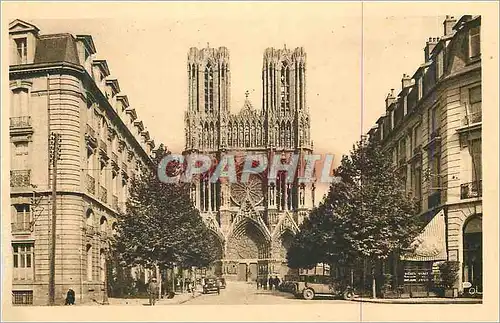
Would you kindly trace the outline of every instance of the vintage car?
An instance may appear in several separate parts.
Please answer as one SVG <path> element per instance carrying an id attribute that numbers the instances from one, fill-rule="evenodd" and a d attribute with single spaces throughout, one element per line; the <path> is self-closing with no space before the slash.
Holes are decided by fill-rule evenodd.
<path id="1" fill-rule="evenodd" d="M 225 278 L 221 277 L 218 277 L 218 281 L 220 289 L 225 289 L 226 287 L 226 282 Z"/>
<path id="2" fill-rule="evenodd" d="M 219 293 L 220 291 L 218 280 L 217 278 L 213 277 L 209 277 L 207 278 L 203 278 L 202 281 L 202 292 L 203 294 L 207 294 L 212 292 L 216 292 Z"/>
<path id="3" fill-rule="evenodd" d="M 295 296 L 299 298 L 303 298 L 307 300 L 311 300 L 318 296 L 325 296 L 342 297 L 347 300 L 352 300 L 354 297 L 354 292 L 352 288 L 340 280 L 333 279 L 332 277 L 323 275 L 299 275 L 299 281 L 295 283 Z"/>

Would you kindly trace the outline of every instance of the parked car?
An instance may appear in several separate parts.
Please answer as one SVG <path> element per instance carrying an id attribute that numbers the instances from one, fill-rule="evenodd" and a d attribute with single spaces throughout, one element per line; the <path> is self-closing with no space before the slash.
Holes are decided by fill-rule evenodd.
<path id="1" fill-rule="evenodd" d="M 207 294 L 212 292 L 216 292 L 219 293 L 220 291 L 219 285 L 216 277 L 209 277 L 202 279 L 203 286 L 202 284 L 203 289 L 202 292 L 203 294 Z"/>
<path id="2" fill-rule="evenodd" d="M 325 296 L 342 297 L 347 300 L 352 300 L 354 297 L 354 292 L 351 286 L 347 285 L 343 281 L 334 279 L 332 277 L 323 275 L 301 275 L 298 282 L 295 283 L 295 296 L 301 298 L 308 300 L 312 300 L 317 296 Z"/>
<path id="3" fill-rule="evenodd" d="M 226 287 L 226 282 L 225 278 L 221 277 L 218 277 L 219 286 L 221 289 L 225 289 Z"/>

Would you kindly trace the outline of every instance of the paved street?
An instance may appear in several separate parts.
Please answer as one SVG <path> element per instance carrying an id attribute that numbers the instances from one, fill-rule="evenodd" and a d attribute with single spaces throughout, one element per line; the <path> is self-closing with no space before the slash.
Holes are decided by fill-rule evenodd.
<path id="1" fill-rule="evenodd" d="M 190 300 L 183 304 L 196 305 L 264 305 L 287 304 L 316 304 L 327 303 L 331 304 L 335 303 L 350 304 L 354 307 L 359 307 L 359 303 L 327 298 L 310 301 L 295 298 L 290 294 L 277 291 L 273 291 L 257 289 L 255 284 L 250 284 L 242 282 L 232 282 L 228 281 L 226 289 L 222 289 L 220 295 L 216 293 L 204 295 L 198 297 Z"/>

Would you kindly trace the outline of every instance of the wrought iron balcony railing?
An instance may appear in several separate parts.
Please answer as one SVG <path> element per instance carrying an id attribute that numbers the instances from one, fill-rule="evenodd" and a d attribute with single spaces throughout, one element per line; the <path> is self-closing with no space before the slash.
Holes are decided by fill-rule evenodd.
<path id="1" fill-rule="evenodd" d="M 461 184 L 460 189 L 461 187 L 461 199 L 475 198 L 483 196 L 482 195 L 482 180 L 478 180 L 480 181 L 477 181 L 466 183 Z"/>
<path id="2" fill-rule="evenodd" d="M 435 129 L 431 132 L 430 139 L 431 140 L 438 138 L 440 135 L 440 130 L 441 129 L 437 128 Z"/>
<path id="3" fill-rule="evenodd" d="M 27 221 L 25 221 L 21 222 L 11 223 L 12 231 L 12 233 L 24 233 L 31 232 L 31 222 Z"/>
<path id="4" fill-rule="evenodd" d="M 88 124 L 86 126 L 85 140 L 86 139 L 88 145 L 92 147 L 92 148 L 96 148 L 98 143 L 97 142 L 96 133 L 94 129 Z"/>
<path id="5" fill-rule="evenodd" d="M 90 194 L 95 194 L 95 179 L 91 176 L 88 173 L 86 176 L 86 186 L 87 192 L 92 193 Z"/>
<path id="6" fill-rule="evenodd" d="M 10 129 L 27 128 L 31 127 L 31 117 L 29 116 L 22 116 L 18 117 L 11 117 L 10 120 Z"/>
<path id="7" fill-rule="evenodd" d="M 107 203 L 107 191 L 105 187 L 101 186 L 100 187 L 99 194 L 99 198 L 103 203 Z"/>
<path id="8" fill-rule="evenodd" d="M 31 171 L 29 170 L 11 170 L 10 173 L 10 181 L 11 187 L 27 187 L 31 185 Z"/>
<path id="9" fill-rule="evenodd" d="M 102 151 L 107 154 L 107 145 L 105 141 L 101 139 L 99 141 L 100 148 L 101 150 Z"/>
<path id="10" fill-rule="evenodd" d="M 463 120 L 463 124 L 467 126 L 467 125 L 471 125 L 477 123 L 482 122 L 482 111 L 480 111 L 466 115 Z"/>

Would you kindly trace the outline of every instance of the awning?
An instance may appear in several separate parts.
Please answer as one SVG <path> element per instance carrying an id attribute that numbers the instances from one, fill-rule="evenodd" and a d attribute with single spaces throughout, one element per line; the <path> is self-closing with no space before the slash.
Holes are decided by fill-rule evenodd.
<path id="1" fill-rule="evenodd" d="M 431 219 L 424 229 L 415 239 L 412 245 L 415 249 L 408 253 L 401 256 L 401 260 L 410 261 L 436 261 L 447 260 L 446 243 L 445 236 L 446 238 L 446 231 L 444 210 L 441 210 Z"/>

